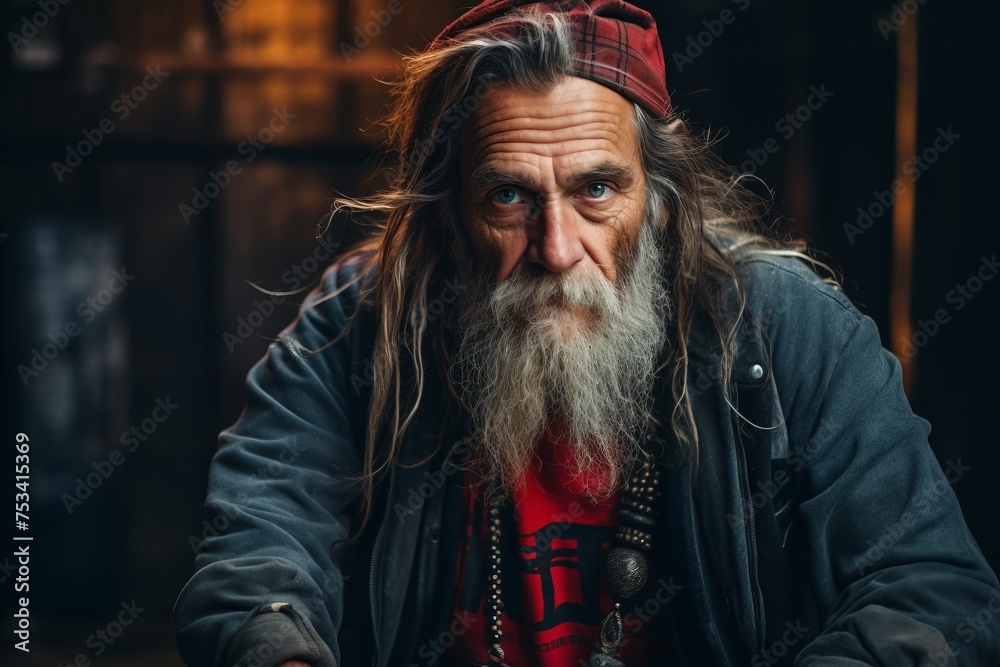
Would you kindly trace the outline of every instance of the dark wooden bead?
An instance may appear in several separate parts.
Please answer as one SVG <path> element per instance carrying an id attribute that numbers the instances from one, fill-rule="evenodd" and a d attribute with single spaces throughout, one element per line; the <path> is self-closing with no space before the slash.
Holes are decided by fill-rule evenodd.
<path id="1" fill-rule="evenodd" d="M 648 573 L 645 557 L 641 552 L 634 549 L 619 547 L 615 547 L 607 555 L 604 568 L 609 587 L 616 598 L 629 598 L 636 594 L 645 586 Z"/>

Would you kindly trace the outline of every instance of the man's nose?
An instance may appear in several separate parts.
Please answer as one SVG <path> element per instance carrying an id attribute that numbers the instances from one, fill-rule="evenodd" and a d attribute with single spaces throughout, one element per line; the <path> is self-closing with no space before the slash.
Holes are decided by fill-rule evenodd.
<path id="1" fill-rule="evenodd" d="M 554 273 L 565 272 L 583 259 L 585 252 L 581 237 L 581 220 L 569 202 L 559 197 L 540 201 L 535 223 L 528 226 L 529 236 L 528 259 L 532 262 L 539 264 Z"/>

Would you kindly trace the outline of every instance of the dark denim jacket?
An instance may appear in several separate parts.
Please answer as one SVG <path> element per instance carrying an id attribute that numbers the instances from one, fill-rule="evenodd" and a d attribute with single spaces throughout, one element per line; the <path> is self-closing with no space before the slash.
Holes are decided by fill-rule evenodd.
<path id="1" fill-rule="evenodd" d="M 912 412 L 903 393 L 899 362 L 882 348 L 874 323 L 797 259 L 757 254 L 738 265 L 749 299 L 741 324 L 730 391 L 724 391 L 711 338 L 700 324 L 692 331 L 689 386 L 700 439 L 698 471 L 670 456 L 660 456 L 666 479 L 654 547 L 665 593 L 660 610 L 669 615 L 681 663 L 687 665 L 995 665 L 1000 657 L 1000 589 L 965 524 L 951 486 L 966 470 L 958 460 L 941 467 L 927 444 L 929 425 Z M 194 576 L 181 593 L 175 609 L 179 650 L 188 665 L 268 666 L 296 656 L 317 665 L 433 665 L 461 627 L 450 614 L 461 478 L 454 461 L 468 454 L 462 422 L 449 419 L 430 386 L 417 419 L 407 433 L 404 449 L 413 466 L 395 466 L 377 487 L 374 513 L 358 539 L 344 543 L 360 487 L 350 479 L 361 470 L 376 320 L 367 305 L 341 340 L 312 355 L 342 331 L 359 298 L 357 285 L 311 308 L 304 308 L 248 375 L 249 400 L 238 422 L 220 435 L 220 448 L 211 465 L 207 505 L 212 536 L 200 545 Z M 665 381 L 657 388 L 660 452 L 674 452 L 669 415 L 673 405 Z M 336 292 L 358 269 L 357 263 L 341 263 L 328 271 L 316 295 Z"/>

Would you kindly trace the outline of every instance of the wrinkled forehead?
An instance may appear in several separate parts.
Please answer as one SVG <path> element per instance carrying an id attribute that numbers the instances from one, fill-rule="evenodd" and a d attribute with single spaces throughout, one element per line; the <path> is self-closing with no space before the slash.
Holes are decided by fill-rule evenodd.
<path id="1" fill-rule="evenodd" d="M 570 75 L 543 91 L 503 84 L 494 85 L 483 97 L 478 107 L 463 125 L 461 135 L 463 168 L 472 168 L 494 160 L 528 162 L 544 159 L 559 160 L 562 166 L 588 168 L 597 163 L 633 164 L 638 160 L 639 152 L 635 128 L 633 103 L 618 93 L 592 81 Z"/>

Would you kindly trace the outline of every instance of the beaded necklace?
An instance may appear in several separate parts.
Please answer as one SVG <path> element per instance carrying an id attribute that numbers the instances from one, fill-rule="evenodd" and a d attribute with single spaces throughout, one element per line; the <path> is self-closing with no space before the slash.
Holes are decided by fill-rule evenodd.
<path id="1" fill-rule="evenodd" d="M 623 623 L 621 615 L 621 601 L 638 593 L 647 583 L 648 569 L 644 552 L 650 551 L 656 513 L 654 503 L 660 492 L 660 473 L 650 453 L 643 452 L 642 463 L 633 469 L 628 484 L 622 493 L 617 512 L 619 525 L 615 537 L 616 544 L 605 556 L 603 573 L 609 588 L 616 600 L 612 609 L 602 621 L 597 642 L 589 660 L 590 667 L 626 667 L 616 655 L 624 638 Z M 494 504 L 490 506 L 487 520 L 489 535 L 488 607 L 490 616 L 487 632 L 489 664 L 482 667 L 506 667 L 504 660 L 502 622 L 502 581 L 500 563 L 500 548 L 501 531 L 500 508 Z"/>

